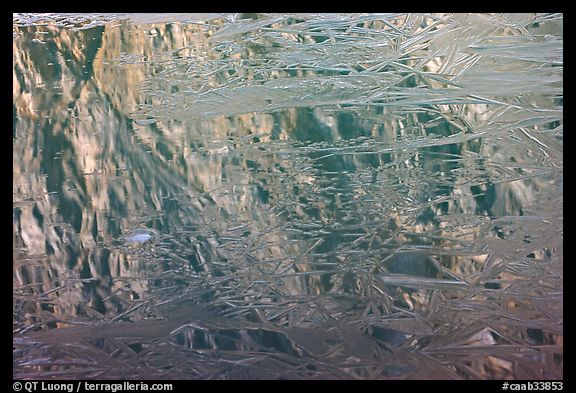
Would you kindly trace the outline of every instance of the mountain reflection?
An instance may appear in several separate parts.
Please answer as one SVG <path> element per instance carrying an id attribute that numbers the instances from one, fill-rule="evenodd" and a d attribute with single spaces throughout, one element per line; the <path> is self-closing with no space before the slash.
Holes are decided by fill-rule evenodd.
<path id="1" fill-rule="evenodd" d="M 182 296 L 235 307 L 242 316 L 264 320 L 259 309 L 241 306 L 261 302 L 280 303 L 322 295 L 373 296 L 381 291 L 385 307 L 428 313 L 438 299 L 434 291 L 387 288 L 369 283 L 372 275 L 390 272 L 439 279 L 457 279 L 482 287 L 486 280 L 513 281 L 509 272 L 487 276 L 491 264 L 500 264 L 514 248 L 521 250 L 517 257 L 549 260 L 561 244 L 538 243 L 530 222 L 505 222 L 505 217 L 538 216 L 538 198 L 547 196 L 556 203 L 547 210 L 556 217 L 558 206 L 554 190 L 560 178 L 551 163 L 543 176 L 529 176 L 542 158 L 526 156 L 524 147 L 512 145 L 506 150 L 471 134 L 459 118 L 480 119 L 492 110 L 484 105 L 464 105 L 458 120 L 447 104 L 445 113 L 429 107 L 405 112 L 379 107 L 348 111 L 345 106 L 300 106 L 205 118 L 186 115 L 186 94 L 199 94 L 232 77 L 220 70 L 201 81 L 197 76 L 207 62 L 237 56 L 239 62 L 258 57 L 268 48 L 248 45 L 239 52 L 210 41 L 221 21 L 211 26 L 168 22 L 137 26 L 126 21 L 74 31 L 49 24 L 14 28 L 18 36 L 13 45 L 13 90 L 14 110 L 13 165 L 14 331 L 60 327 L 71 321 L 117 321 L 125 314 L 134 321 L 158 315 L 157 306 Z M 155 229 L 154 239 L 142 245 L 131 244 L 125 239 L 137 228 Z M 412 258 L 404 264 L 393 254 L 433 255 L 438 266 Z M 278 325 L 299 325 L 289 310 Z M 259 75 L 248 72 L 237 77 L 258 80 Z M 281 79 L 292 71 L 276 71 Z M 561 156 L 547 158 L 561 165 Z M 302 75 L 320 75 L 315 71 L 305 71 Z"/>

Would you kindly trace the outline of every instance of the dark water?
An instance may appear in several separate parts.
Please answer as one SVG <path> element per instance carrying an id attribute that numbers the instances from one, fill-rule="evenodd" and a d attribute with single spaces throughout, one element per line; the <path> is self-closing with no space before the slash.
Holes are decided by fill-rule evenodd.
<path id="1" fill-rule="evenodd" d="M 563 197 L 563 161 L 562 14 L 427 15 L 246 15 L 14 15 L 13 72 L 13 286 L 14 376 L 20 378 L 289 379 L 439 379 L 562 379 L 563 359 Z"/>

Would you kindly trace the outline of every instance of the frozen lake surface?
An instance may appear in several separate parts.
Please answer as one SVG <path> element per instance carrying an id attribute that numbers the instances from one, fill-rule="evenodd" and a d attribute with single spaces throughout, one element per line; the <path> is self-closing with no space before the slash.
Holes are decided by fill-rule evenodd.
<path id="1" fill-rule="evenodd" d="M 13 14 L 13 290 L 14 378 L 19 379 L 514 379 L 563 379 L 563 14 L 417 14 Z"/>

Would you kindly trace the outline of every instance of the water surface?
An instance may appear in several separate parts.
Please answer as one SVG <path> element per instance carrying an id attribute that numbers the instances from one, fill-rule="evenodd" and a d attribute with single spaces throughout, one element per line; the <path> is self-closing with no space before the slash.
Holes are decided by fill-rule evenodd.
<path id="1" fill-rule="evenodd" d="M 562 379 L 563 329 L 563 43 L 562 14 L 140 14 L 136 15 L 14 14 L 13 23 L 13 287 L 14 374 L 15 378 L 249 379 L 489 379 Z"/>

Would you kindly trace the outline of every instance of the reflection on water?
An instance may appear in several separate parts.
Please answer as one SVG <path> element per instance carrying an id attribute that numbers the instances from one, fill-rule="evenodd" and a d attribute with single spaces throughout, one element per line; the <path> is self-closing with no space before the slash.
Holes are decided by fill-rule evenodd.
<path id="1" fill-rule="evenodd" d="M 562 379 L 562 16 L 555 15 L 463 16 L 235 15 L 175 16 L 160 22 L 143 17 L 55 17 L 33 20 L 32 16 L 15 16 L 13 52 L 13 259 L 15 376 L 38 378 L 479 378 Z M 503 49 L 521 45 L 531 57 Z"/>

